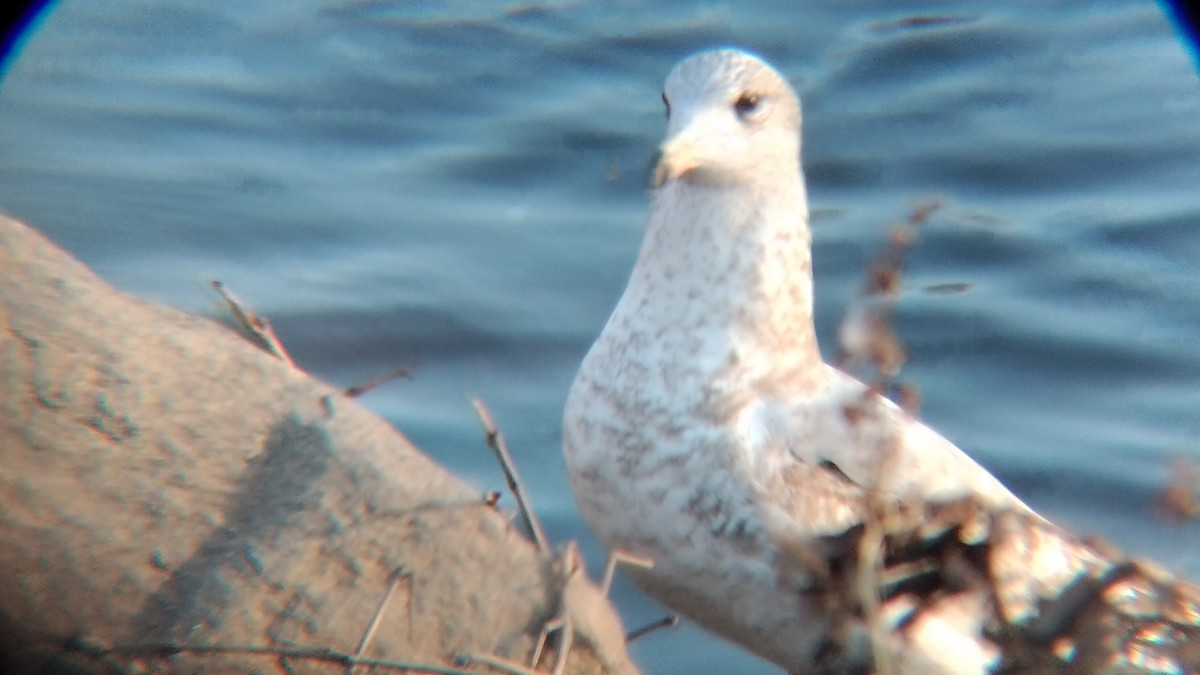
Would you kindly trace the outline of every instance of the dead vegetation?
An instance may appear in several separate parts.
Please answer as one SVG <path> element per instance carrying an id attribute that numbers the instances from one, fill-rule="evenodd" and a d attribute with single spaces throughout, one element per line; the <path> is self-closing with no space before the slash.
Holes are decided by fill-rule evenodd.
<path id="1" fill-rule="evenodd" d="M 822 548 L 832 562 L 822 592 L 834 618 L 826 672 L 919 673 L 923 667 L 897 661 L 897 644 L 919 639 L 920 625 L 927 617 L 981 615 L 984 622 L 971 628 L 985 649 L 994 672 L 1006 675 L 1156 673 L 1200 673 L 1200 587 L 1175 578 L 1148 561 L 1132 560 L 1098 539 L 1080 539 L 1030 513 L 1012 509 L 994 510 L 971 498 L 947 503 L 901 503 L 872 486 L 864 487 L 864 524 L 826 542 Z M 843 411 L 851 424 L 867 424 L 878 410 L 874 395 L 892 395 L 907 413 L 916 414 L 917 388 L 896 382 L 906 351 L 891 327 L 891 313 L 903 281 L 905 251 L 915 241 L 917 230 L 939 207 L 934 203 L 915 208 L 905 223 L 892 227 L 886 249 L 868 270 L 860 304 L 848 312 L 839 332 L 843 365 L 867 367 L 869 388 L 861 401 Z M 1164 493 L 1164 502 L 1175 515 L 1192 518 L 1200 509 L 1200 480 L 1193 464 L 1180 460 Z M 896 448 L 884 440 L 879 475 L 885 475 Z M 856 640 L 864 630 L 870 646 L 869 662 L 856 655 Z M 1054 569 L 1065 564 L 1074 570 L 1064 578 Z M 1045 570 L 1038 567 L 1038 560 L 1050 560 Z"/>

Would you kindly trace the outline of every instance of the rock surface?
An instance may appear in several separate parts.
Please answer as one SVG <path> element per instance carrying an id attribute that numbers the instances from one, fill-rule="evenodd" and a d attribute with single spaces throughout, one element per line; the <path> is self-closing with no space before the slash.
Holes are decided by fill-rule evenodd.
<path id="1" fill-rule="evenodd" d="M 521 662 L 528 657 L 544 622 L 558 611 L 561 575 L 477 493 L 429 460 L 385 421 L 212 321 L 141 301 L 113 289 L 34 230 L 0 215 L 0 571 L 0 670 L 7 672 L 342 672 L 346 665 L 327 660 L 178 649 L 205 645 L 325 649 L 354 655 L 396 574 L 401 576 L 364 657 L 453 668 L 457 653 L 497 654 Z M 589 647 L 575 647 L 569 661 L 569 672 L 603 672 Z M 481 440 L 480 461 L 493 461 Z M 459 669 L 491 672 L 476 664 Z"/>

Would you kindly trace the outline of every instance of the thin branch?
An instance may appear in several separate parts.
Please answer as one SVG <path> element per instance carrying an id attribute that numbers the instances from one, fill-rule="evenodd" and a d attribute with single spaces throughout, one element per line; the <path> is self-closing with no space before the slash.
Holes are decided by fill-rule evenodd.
<path id="1" fill-rule="evenodd" d="M 535 668 L 540 660 L 546 644 L 551 633 L 562 628 L 564 623 L 561 618 L 562 614 L 562 609 L 560 606 L 560 613 L 549 619 L 544 623 L 534 647 L 530 660 L 530 665 Z"/>
<path id="2" fill-rule="evenodd" d="M 669 614 L 657 620 L 629 632 L 626 637 L 626 643 L 628 644 L 649 634 L 661 629 L 678 626 L 679 622 L 679 617 L 675 614 Z"/>
<path id="3" fill-rule="evenodd" d="M 214 279 L 211 283 L 214 290 L 222 297 L 231 313 L 240 326 L 261 341 L 271 353 L 292 367 L 296 367 L 294 362 L 282 345 L 268 320 L 258 315 L 240 300 L 221 282 Z"/>
<path id="4" fill-rule="evenodd" d="M 408 574 L 402 572 L 403 568 L 399 568 L 394 571 L 388 588 L 377 609 L 372 621 L 364 633 L 356 651 L 355 658 L 361 658 L 374 637 L 382 621 L 384 615 L 393 597 L 401 579 L 410 578 Z M 345 675 L 352 675 L 356 665 L 349 665 L 345 671 Z"/>
<path id="5" fill-rule="evenodd" d="M 844 408 L 847 420 L 853 425 L 875 410 L 874 395 L 886 396 L 892 389 L 906 356 L 903 345 L 892 329 L 891 314 L 900 291 L 904 274 L 904 254 L 916 238 L 917 228 L 926 223 L 940 205 L 937 201 L 914 207 L 905 223 L 894 227 L 889 234 L 889 245 L 868 269 L 860 295 L 876 300 L 876 304 L 847 312 L 838 330 L 842 348 L 848 360 L 864 362 L 875 370 L 861 403 Z M 887 630 L 882 617 L 880 590 L 882 578 L 888 504 L 876 501 L 879 479 L 888 474 L 887 465 L 897 453 L 897 447 L 884 448 L 874 484 L 867 487 L 862 506 L 864 527 L 855 553 L 857 565 L 854 581 L 854 594 L 864 614 L 877 675 L 890 675 L 895 670 L 886 646 Z M 901 385 L 899 391 L 900 405 L 911 414 L 915 414 L 919 396 L 915 387 Z"/>
<path id="6" fill-rule="evenodd" d="M 169 657 L 183 652 L 199 655 L 216 654 L 267 655 L 290 659 L 305 659 L 349 666 L 363 665 L 398 671 L 434 675 L 479 675 L 468 671 L 454 668 L 359 657 L 324 648 L 256 646 L 192 645 L 165 642 L 161 643 L 145 643 L 104 647 L 83 640 L 73 639 L 64 646 L 66 650 L 98 658 L 111 656 Z"/>
<path id="7" fill-rule="evenodd" d="M 886 648 L 886 631 L 880 609 L 879 584 L 879 575 L 883 550 L 883 535 L 880 523 L 873 510 L 868 506 L 865 525 L 857 551 L 858 565 L 856 579 L 858 600 L 861 604 L 870 640 L 877 675 L 890 675 L 893 671 L 890 656 Z"/>
<path id="8" fill-rule="evenodd" d="M 346 388 L 343 393 L 346 397 L 353 398 L 359 397 L 384 384 L 396 379 L 404 379 L 412 377 L 411 372 L 406 368 L 399 368 L 391 372 L 374 378 L 364 383 Z"/>
<path id="9" fill-rule="evenodd" d="M 490 412 L 480 399 L 472 397 L 471 401 L 484 428 L 487 445 L 493 450 L 505 475 L 508 486 L 513 493 L 523 520 L 537 547 L 543 556 L 548 558 L 553 556 L 553 552 L 534 512 L 526 500 L 525 491 L 503 436 L 498 430 Z"/>
<path id="10" fill-rule="evenodd" d="M 561 628 L 559 632 L 559 642 L 554 666 L 552 671 L 552 675 L 561 675 L 565 670 L 567 661 L 575 636 L 575 628 L 574 623 L 568 611 L 564 616 Z"/>
<path id="11" fill-rule="evenodd" d="M 508 673 L 512 675 L 539 675 L 537 672 L 513 661 L 492 655 L 466 653 L 458 655 L 458 660 L 466 665 L 475 662 L 483 664 Z"/>

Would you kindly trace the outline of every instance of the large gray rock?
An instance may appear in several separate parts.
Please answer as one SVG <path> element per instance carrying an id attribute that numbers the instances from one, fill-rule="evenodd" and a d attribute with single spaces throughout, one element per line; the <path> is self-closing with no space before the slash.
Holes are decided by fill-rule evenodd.
<path id="1" fill-rule="evenodd" d="M 29 227 L 0 215 L 0 598 L 0 670 L 7 672 L 113 672 L 111 667 L 189 672 L 340 672 L 342 666 L 303 658 L 182 652 L 170 655 L 88 654 L 86 649 L 137 644 L 314 647 L 354 654 L 397 569 L 409 575 L 398 587 L 366 656 L 410 663 L 452 665 L 456 653 L 471 652 L 526 659 L 544 621 L 557 611 L 562 578 L 508 522 L 482 503 L 481 496 L 424 456 L 385 422 L 328 386 L 264 353 L 220 325 L 117 292 Z M 571 672 L 601 671 L 591 649 L 576 647 L 570 659 Z M 479 461 L 492 461 L 481 445 Z M 603 649 L 624 654 L 620 644 Z"/>

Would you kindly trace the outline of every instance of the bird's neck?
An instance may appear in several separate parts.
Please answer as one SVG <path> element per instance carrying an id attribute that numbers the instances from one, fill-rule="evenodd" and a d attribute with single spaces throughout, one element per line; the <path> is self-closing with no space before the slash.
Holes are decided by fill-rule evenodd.
<path id="1" fill-rule="evenodd" d="M 715 379 L 719 386 L 743 389 L 801 388 L 820 371 L 821 359 L 814 331 L 811 244 L 804 184 L 797 168 L 794 180 L 712 187 L 678 180 L 665 184 L 654 196 L 645 240 L 626 292 L 617 310 L 640 324 L 650 323 L 658 328 L 653 352 L 695 363 L 703 378 Z"/>

